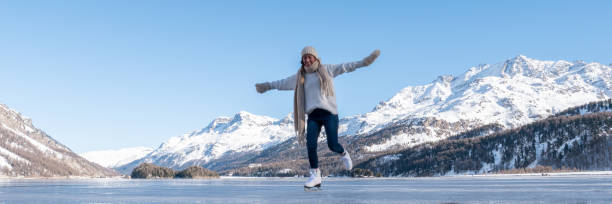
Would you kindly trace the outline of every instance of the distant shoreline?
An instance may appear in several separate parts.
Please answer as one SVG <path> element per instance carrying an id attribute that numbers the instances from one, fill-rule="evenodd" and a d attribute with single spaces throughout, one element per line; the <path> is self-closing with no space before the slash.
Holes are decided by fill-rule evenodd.
<path id="1" fill-rule="evenodd" d="M 585 175 L 612 175 L 612 171 L 579 171 L 575 172 L 561 172 L 541 173 L 531 173 L 511 174 L 485 174 L 465 175 L 454 175 L 457 176 L 480 176 L 484 177 L 491 176 L 499 177 L 508 176 L 564 176 Z"/>
<path id="2" fill-rule="evenodd" d="M 612 171 L 580 171 L 576 172 L 567 172 L 545 173 L 535 173 L 513 174 L 462 174 L 442 176 L 420 177 L 403 177 L 399 176 L 389 177 L 361 177 L 357 178 L 353 177 L 325 177 L 328 178 L 344 178 L 367 179 L 386 179 L 419 178 L 440 178 L 463 177 L 505 177 L 528 176 L 575 176 L 598 175 L 612 175 Z M 70 176 L 44 177 L 11 177 L 1 175 L 0 180 L 34 180 L 38 179 L 42 180 L 46 179 L 51 180 L 60 180 L 64 179 L 71 180 L 80 180 L 103 179 L 114 179 L 137 180 L 201 180 L 203 179 L 175 178 L 167 178 L 145 179 L 131 179 L 123 176 L 105 177 Z M 234 176 L 220 176 L 219 179 L 253 179 L 276 178 L 301 178 L 299 177 L 256 177 Z"/>

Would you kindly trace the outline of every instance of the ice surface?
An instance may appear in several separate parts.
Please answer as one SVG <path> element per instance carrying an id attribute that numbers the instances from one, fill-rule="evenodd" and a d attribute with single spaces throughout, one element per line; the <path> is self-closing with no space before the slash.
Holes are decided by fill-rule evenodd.
<path id="1" fill-rule="evenodd" d="M 91 179 L 73 180 L 46 179 L 42 180 L 28 179 L 0 179 L 0 203 L 608 203 L 612 202 L 612 174 L 604 175 L 505 176 L 470 176 L 415 178 L 324 178 L 321 192 L 304 192 L 302 185 L 305 178 L 242 178 L 228 177 L 211 180 L 196 180 L 186 179 L 164 180 Z"/>

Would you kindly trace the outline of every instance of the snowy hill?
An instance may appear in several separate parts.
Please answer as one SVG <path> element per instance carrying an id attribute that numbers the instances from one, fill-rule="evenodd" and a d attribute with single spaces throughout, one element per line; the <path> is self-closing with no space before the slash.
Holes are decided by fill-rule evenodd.
<path id="1" fill-rule="evenodd" d="M 562 114 L 557 115 L 516 128 L 505 131 L 501 131 L 485 136 L 462 139 L 451 139 L 419 146 L 390 154 L 379 155 L 358 164 L 356 168 L 363 168 L 389 176 L 423 176 L 490 173 L 514 169 L 532 169 L 538 166 L 553 169 L 598 170 L 608 170 L 612 169 L 612 106 L 612 100 L 595 102 L 565 110 Z"/>
<path id="2" fill-rule="evenodd" d="M 152 162 L 158 165 L 178 169 L 194 165 L 201 165 L 212 160 L 228 154 L 246 152 L 259 151 L 284 141 L 294 136 L 293 127 L 293 121 L 290 115 L 280 120 L 265 116 L 260 116 L 242 111 L 231 117 L 220 117 L 214 120 L 205 128 L 188 133 L 181 136 L 173 137 L 145 157 L 130 163 L 121 168 L 128 168 L 122 172 L 127 173 L 132 168 L 143 162 Z"/>
<path id="3" fill-rule="evenodd" d="M 154 150 L 154 148 L 148 147 L 133 147 L 127 148 L 114 150 L 92 151 L 83 153 L 79 155 L 88 160 L 109 168 L 114 168 L 119 166 L 124 165 L 138 159 L 142 158 Z"/>
<path id="4" fill-rule="evenodd" d="M 430 84 L 414 87 L 406 87 L 389 100 L 375 107 L 374 111 L 357 116 L 368 125 L 359 131 L 368 131 L 393 120 L 406 117 L 422 117 L 426 116 L 437 117 L 452 122 L 461 119 L 473 119 L 480 120 L 484 123 L 497 123 L 510 127 L 514 127 L 536 119 L 540 119 L 554 112 L 593 101 L 609 98 L 612 94 L 612 69 L 608 66 L 596 63 L 585 64 L 584 62 L 571 63 L 566 61 L 539 61 L 520 55 L 504 62 L 492 65 L 481 65 L 471 68 L 459 77 L 441 76 Z"/>
<path id="5" fill-rule="evenodd" d="M 428 85 L 404 88 L 389 100 L 376 106 L 373 111 L 365 114 L 345 118 L 346 122 L 343 125 L 344 135 L 361 134 L 383 129 L 391 122 L 406 118 L 432 117 L 451 122 L 462 120 L 476 121 L 481 124 L 499 124 L 507 128 L 517 127 L 549 116 L 559 111 L 575 106 L 612 97 L 612 67 L 596 63 L 557 61 L 540 61 L 520 55 L 503 62 L 491 65 L 487 64 L 473 67 L 460 76 L 441 76 Z M 392 140 L 404 141 L 412 135 L 399 135 Z"/>
<path id="6" fill-rule="evenodd" d="M 116 172 L 91 162 L 79 156 L 63 145 L 56 141 L 45 133 L 34 126 L 29 118 L 22 115 L 18 112 L 9 108 L 5 104 L 0 104 L 0 175 L 4 175 L 12 177 L 18 176 L 33 177 L 72 176 L 92 176 L 96 177 L 117 175 Z"/>
<path id="7" fill-rule="evenodd" d="M 340 136 L 350 136 L 345 139 L 350 142 L 364 136 L 377 134 L 376 140 L 365 140 L 359 144 L 367 151 L 384 151 L 392 147 L 408 147 L 439 140 L 488 124 L 497 124 L 504 128 L 513 128 L 548 117 L 562 110 L 575 106 L 612 97 L 612 69 L 608 66 L 597 63 L 558 61 L 543 61 L 532 59 L 521 55 L 496 64 L 486 64 L 472 67 L 459 76 L 440 76 L 430 84 L 406 87 L 390 99 L 379 104 L 370 112 L 341 119 L 339 132 Z M 259 152 L 294 137 L 291 114 L 282 120 L 240 112 L 232 118 L 226 117 L 217 118 L 205 128 L 185 135 L 171 138 L 157 149 L 142 159 L 120 167 L 123 172 L 128 171 L 139 163 L 145 161 L 168 167 L 179 168 L 189 165 L 204 165 L 211 162 L 222 165 L 225 161 L 251 158 Z M 388 128 L 397 129 L 389 134 L 384 133 Z M 232 156 L 250 154 L 246 157 Z"/>

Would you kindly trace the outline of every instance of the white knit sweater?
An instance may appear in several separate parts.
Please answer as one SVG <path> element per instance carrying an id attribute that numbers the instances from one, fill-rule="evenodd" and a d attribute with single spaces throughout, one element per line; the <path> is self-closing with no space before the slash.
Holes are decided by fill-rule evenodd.
<path id="1" fill-rule="evenodd" d="M 324 109 L 329 111 L 333 114 L 338 114 L 335 95 L 333 96 L 326 96 L 321 91 L 319 79 L 317 73 L 306 73 L 304 76 L 305 80 L 304 84 L 306 112 L 308 115 L 316 108 Z M 365 66 L 362 60 L 354 62 L 339 64 L 323 64 L 330 74 L 330 76 L 335 77 L 341 74 L 354 71 L 356 69 Z M 294 74 L 284 79 L 269 82 L 271 88 L 281 90 L 293 90 L 296 88 L 297 78 L 297 74 Z M 333 82 L 329 84 L 333 86 Z"/>

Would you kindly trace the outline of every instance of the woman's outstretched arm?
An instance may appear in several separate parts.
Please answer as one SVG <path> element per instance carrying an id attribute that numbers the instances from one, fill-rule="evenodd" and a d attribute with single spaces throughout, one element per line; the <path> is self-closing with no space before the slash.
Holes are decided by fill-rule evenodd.
<path id="1" fill-rule="evenodd" d="M 358 68 L 368 66 L 373 63 L 380 54 L 380 50 L 376 49 L 378 50 L 373 51 L 370 55 L 366 57 L 362 60 L 353 62 L 339 64 L 329 65 L 328 70 L 331 74 L 334 78 L 335 77 L 341 74 L 354 71 Z"/>
<path id="2" fill-rule="evenodd" d="M 263 93 L 271 89 L 284 90 L 294 90 L 297 82 L 297 78 L 296 74 L 294 74 L 284 79 L 278 80 L 276 81 L 259 83 L 255 85 L 256 87 L 257 92 L 262 93 Z"/>

